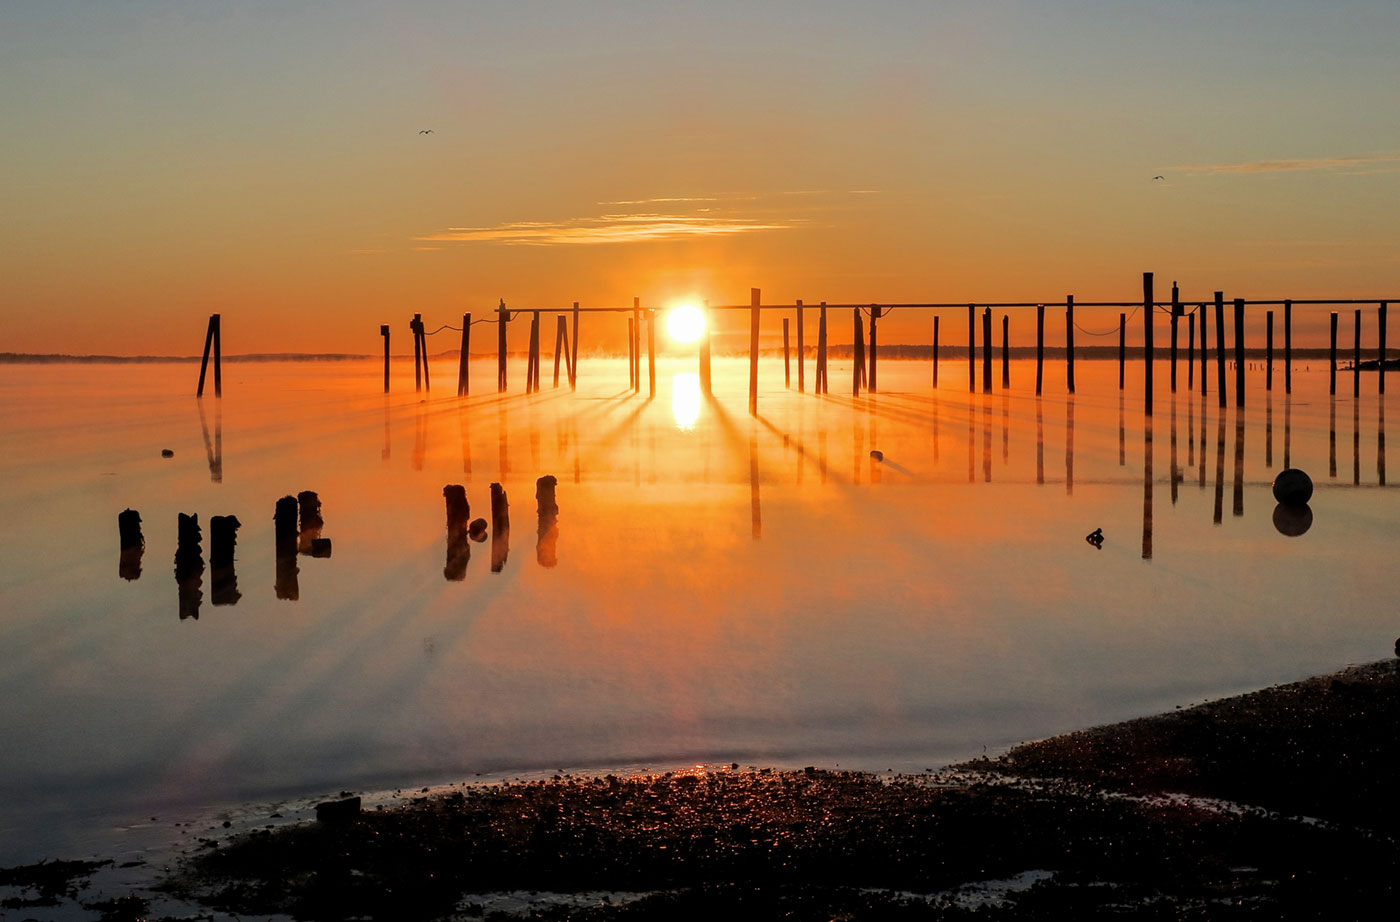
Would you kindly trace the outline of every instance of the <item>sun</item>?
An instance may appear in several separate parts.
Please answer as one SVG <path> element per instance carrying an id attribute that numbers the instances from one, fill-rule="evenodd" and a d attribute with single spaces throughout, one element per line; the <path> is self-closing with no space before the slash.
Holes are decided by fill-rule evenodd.
<path id="1" fill-rule="evenodd" d="M 674 307 L 667 314 L 667 332 L 671 339 L 680 343 L 692 343 L 698 340 L 705 332 L 706 320 L 704 312 L 694 305 L 687 304 Z"/>

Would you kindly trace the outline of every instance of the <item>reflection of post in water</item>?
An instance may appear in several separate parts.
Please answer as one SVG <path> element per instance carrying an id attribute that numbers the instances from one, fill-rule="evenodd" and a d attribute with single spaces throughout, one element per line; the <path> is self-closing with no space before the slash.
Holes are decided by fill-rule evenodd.
<path id="1" fill-rule="evenodd" d="M 1066 495 L 1072 495 L 1073 489 L 1074 434 L 1074 399 L 1072 395 L 1066 399 L 1066 450 L 1065 459 L 1066 481 Z"/>
<path id="2" fill-rule="evenodd" d="M 976 457 L 976 409 L 973 397 L 970 390 L 967 407 L 968 423 L 968 483 L 975 483 Z M 971 365 L 975 370 L 975 362 Z"/>
<path id="3" fill-rule="evenodd" d="M 1189 388 L 1186 399 L 1188 408 L 1187 434 L 1188 438 L 1188 448 L 1187 469 L 1192 468 L 1195 464 L 1195 446 L 1194 405 Z"/>
<path id="4" fill-rule="evenodd" d="M 852 484 L 859 484 L 861 480 L 861 466 L 864 453 L 864 431 L 861 425 L 859 414 L 857 409 L 853 407 L 851 416 L 852 426 Z"/>
<path id="5" fill-rule="evenodd" d="M 211 442 L 210 432 L 207 422 L 202 399 L 198 405 L 204 443 L 212 483 L 222 483 L 222 444 L 221 401 L 215 404 L 215 422 L 214 435 Z"/>
<path id="6" fill-rule="evenodd" d="M 1385 462 L 1385 433 L 1384 396 L 1382 395 L 1378 401 L 1377 438 L 1377 465 L 1378 483 L 1381 487 L 1386 485 Z"/>
<path id="7" fill-rule="evenodd" d="M 469 414 L 465 407 L 459 404 L 458 408 L 459 430 L 461 444 L 462 468 L 464 474 L 470 475 L 472 468 L 470 429 L 468 422 Z"/>
<path id="8" fill-rule="evenodd" d="M 1236 409 L 1235 431 L 1234 438 L 1234 471 L 1232 501 L 1232 514 L 1237 517 L 1243 515 L 1244 511 L 1243 473 L 1244 469 L 1244 436 L 1245 428 L 1242 410 Z"/>
<path id="9" fill-rule="evenodd" d="M 1170 497 L 1172 505 L 1176 505 L 1178 498 L 1178 481 L 1180 477 L 1180 470 L 1178 464 L 1177 435 L 1177 401 L 1175 391 L 1171 394 L 1170 413 L 1170 433 L 1169 437 L 1170 451 L 1169 477 L 1170 481 Z M 1148 462 L 1150 466 L 1150 456 Z"/>
<path id="10" fill-rule="evenodd" d="M 1206 448 L 1207 418 L 1207 406 L 1206 395 L 1202 394 L 1200 402 L 1201 416 L 1201 421 L 1199 433 L 1199 486 L 1203 489 L 1206 484 L 1206 469 L 1207 455 Z M 1202 377 L 1203 384 L 1206 380 L 1206 376 L 1203 372 Z M 1202 330 L 1204 335 L 1205 328 L 1203 323 Z"/>
<path id="11" fill-rule="evenodd" d="M 470 509 L 464 485 L 445 485 L 442 492 L 445 500 L 447 536 L 446 562 L 444 568 L 444 578 L 449 581 L 461 581 L 465 579 L 466 570 L 470 557 L 469 541 Z"/>
<path id="12" fill-rule="evenodd" d="M 823 484 L 827 483 L 828 470 L 827 469 L 827 432 L 824 425 L 818 432 L 818 446 L 819 462 L 820 482 Z"/>
<path id="13" fill-rule="evenodd" d="M 1285 406 L 1284 440 L 1283 445 L 1283 467 L 1286 469 L 1291 467 L 1291 395 L 1286 395 L 1284 399 Z"/>
<path id="14" fill-rule="evenodd" d="M 237 584 L 235 565 L 235 554 L 237 531 L 241 524 L 236 516 L 212 516 L 209 523 L 211 543 L 210 553 L 211 581 L 211 599 L 214 606 L 235 605 L 241 597 Z"/>
<path id="15" fill-rule="evenodd" d="M 992 469 L 991 450 L 992 438 L 990 408 L 990 391 L 983 395 L 981 411 L 983 439 L 982 444 L 982 458 L 983 478 L 984 482 L 990 482 Z"/>
<path id="16" fill-rule="evenodd" d="M 545 475 L 537 479 L 536 493 L 538 522 L 537 535 L 537 564 L 547 568 L 554 568 L 557 563 L 558 518 L 559 509 L 556 499 L 557 478 L 552 475 Z"/>
<path id="17" fill-rule="evenodd" d="M 1360 485 L 1360 468 L 1359 449 L 1360 445 L 1359 430 L 1359 400 L 1353 399 L 1353 485 Z"/>
<path id="18" fill-rule="evenodd" d="M 381 460 L 389 460 L 391 456 L 391 412 L 387 396 L 386 396 L 384 404 L 383 420 L 384 424 L 383 429 L 383 444 L 381 452 Z"/>
<path id="19" fill-rule="evenodd" d="M 499 476 L 504 476 L 510 472 L 508 441 L 508 422 L 505 404 L 504 400 L 497 402 L 498 432 L 498 466 Z"/>
<path id="20" fill-rule="evenodd" d="M 1213 523 L 1219 524 L 1223 523 L 1223 487 L 1225 448 L 1225 429 L 1226 425 L 1224 413 L 1220 412 L 1217 424 L 1216 460 Z"/>
<path id="21" fill-rule="evenodd" d="M 141 572 L 141 563 L 144 550 L 144 539 L 141 529 L 140 513 L 129 508 L 118 514 L 118 521 L 120 542 L 119 577 L 130 582 L 140 578 Z"/>
<path id="22" fill-rule="evenodd" d="M 934 461 L 938 461 L 940 457 L 940 425 L 941 409 L 936 392 L 933 397 L 932 416 L 932 444 Z"/>
<path id="23" fill-rule="evenodd" d="M 490 488 L 492 521 L 491 530 L 491 572 L 501 572 L 507 559 L 509 548 L 509 534 L 510 528 L 507 495 L 500 483 L 492 482 Z"/>
<path id="24" fill-rule="evenodd" d="M 275 592 L 277 599 L 297 600 L 299 596 L 297 555 L 298 549 L 298 536 L 297 525 L 298 505 L 296 497 L 288 495 L 276 501 L 274 520 L 276 565 Z"/>
<path id="25" fill-rule="evenodd" d="M 1120 466 L 1125 466 L 1126 461 L 1125 425 L 1124 394 L 1120 388 L 1118 403 L 1119 418 L 1118 423 L 1119 451 L 1119 462 Z"/>
<path id="26" fill-rule="evenodd" d="M 749 443 L 749 475 L 751 491 L 751 505 L 752 535 L 755 540 L 761 537 L 762 525 L 756 432 L 751 429 Z"/>
<path id="27" fill-rule="evenodd" d="M 1266 469 L 1271 471 L 1273 466 L 1273 434 L 1272 411 L 1272 391 L 1266 393 L 1266 458 L 1265 456 Z"/>
<path id="28" fill-rule="evenodd" d="M 1329 475 L 1332 479 L 1337 477 L 1337 453 L 1336 398 L 1333 394 L 1330 398 L 1329 431 Z"/>
<path id="29" fill-rule="evenodd" d="M 412 459 L 412 469 L 421 471 L 423 469 L 426 451 L 427 428 L 426 409 L 426 403 L 420 401 L 415 410 L 415 438 Z"/>
<path id="30" fill-rule="evenodd" d="M 201 546 L 201 532 L 197 515 L 179 513 L 177 523 L 177 548 L 174 560 L 174 572 L 177 588 L 179 619 L 189 618 L 198 619 L 200 605 L 202 601 L 202 576 L 204 569 Z"/>
<path id="31" fill-rule="evenodd" d="M 1002 446 L 1002 458 L 1004 462 L 1009 461 L 1009 396 L 1004 389 L 1001 396 L 1001 424 Z"/>
<path id="32" fill-rule="evenodd" d="M 1143 494 L 1142 559 L 1149 561 L 1152 557 L 1153 491 L 1153 429 L 1151 417 L 1145 417 L 1143 425 Z"/>
<path id="33" fill-rule="evenodd" d="M 1044 434 L 1043 405 L 1041 397 L 1037 394 L 1036 401 L 1036 482 L 1039 486 L 1044 484 Z"/>

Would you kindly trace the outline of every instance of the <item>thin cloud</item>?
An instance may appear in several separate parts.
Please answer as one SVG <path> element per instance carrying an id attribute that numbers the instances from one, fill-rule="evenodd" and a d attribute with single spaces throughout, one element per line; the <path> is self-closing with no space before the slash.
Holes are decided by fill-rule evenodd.
<path id="1" fill-rule="evenodd" d="M 660 197 L 631 200 L 605 201 L 596 204 L 608 206 L 629 205 L 637 205 L 667 203 L 714 202 L 720 201 L 719 197 Z"/>
<path id="2" fill-rule="evenodd" d="M 781 230 L 794 226 L 795 221 L 761 222 L 756 220 L 705 215 L 645 214 L 604 215 L 596 218 L 578 218 L 563 222 L 515 222 L 489 227 L 456 227 L 413 239 L 430 242 L 490 242 L 508 245 L 537 246 L 586 245 L 673 240 L 691 237 L 726 236 L 762 231 Z"/>
<path id="3" fill-rule="evenodd" d="M 1191 165 L 1172 168 L 1183 172 L 1214 174 L 1248 174 L 1290 172 L 1356 172 L 1358 168 L 1372 168 L 1389 164 L 1400 164 L 1400 155 L 1381 155 L 1383 156 L 1271 160 L 1264 160 L 1236 163 Z M 1367 169 L 1363 172 L 1389 172 L 1385 169 Z"/>

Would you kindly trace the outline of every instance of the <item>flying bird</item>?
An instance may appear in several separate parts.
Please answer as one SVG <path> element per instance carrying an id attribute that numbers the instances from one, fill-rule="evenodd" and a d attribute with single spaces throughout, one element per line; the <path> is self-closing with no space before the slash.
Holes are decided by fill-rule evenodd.
<path id="1" fill-rule="evenodd" d="M 424 134 L 433 133 L 433 129 L 427 129 L 425 130 L 421 130 L 417 133 L 421 134 Z"/>
<path id="2" fill-rule="evenodd" d="M 1157 175 L 1153 177 L 1153 181 L 1160 180 L 1165 180 L 1165 177 L 1162 175 Z"/>

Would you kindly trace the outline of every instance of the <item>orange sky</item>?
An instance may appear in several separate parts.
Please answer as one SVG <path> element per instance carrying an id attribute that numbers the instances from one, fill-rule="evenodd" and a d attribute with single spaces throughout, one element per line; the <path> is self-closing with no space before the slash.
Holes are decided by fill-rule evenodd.
<path id="1" fill-rule="evenodd" d="M 507 302 L 511 307 L 666 305 L 687 297 L 742 304 L 756 285 L 767 303 L 1140 298 L 1140 272 L 1155 271 L 1163 298 L 1176 278 L 1185 298 L 1400 297 L 1400 130 L 1392 88 L 1400 83 L 1400 7 L 1384 0 L 1321 7 L 1303 2 L 1152 2 L 822 3 L 377 4 L 52 3 L 0 11 L 0 184 L 0 351 L 191 354 L 199 351 L 208 314 L 223 313 L 225 351 L 376 351 L 380 322 L 404 335 L 415 310 L 433 327 Z M 927 341 L 927 317 L 907 312 L 887 322 L 886 341 Z M 621 322 L 593 326 L 584 345 L 622 346 Z"/>

